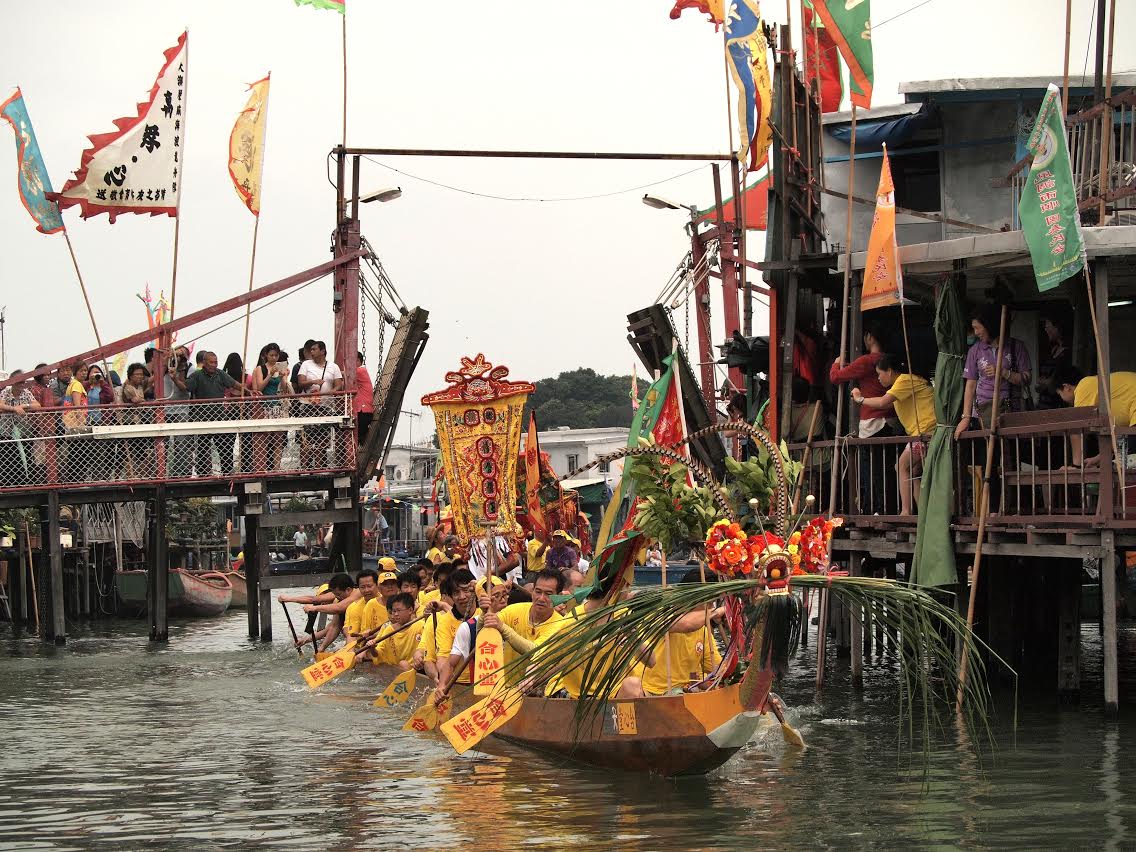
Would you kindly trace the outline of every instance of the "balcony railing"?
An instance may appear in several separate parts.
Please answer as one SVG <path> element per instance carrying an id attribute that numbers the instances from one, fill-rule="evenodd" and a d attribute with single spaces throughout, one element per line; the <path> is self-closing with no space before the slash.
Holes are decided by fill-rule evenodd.
<path id="1" fill-rule="evenodd" d="M 89 486 L 277 476 L 344 471 L 354 469 L 357 447 L 351 394 L 334 394 L 317 397 L 252 397 L 103 406 L 29 409 L 24 415 L 0 413 L 0 492 Z"/>
<path id="2" fill-rule="evenodd" d="M 990 479 L 990 525 L 1040 529 L 1059 529 L 1089 526 L 1136 527 L 1135 500 L 1126 493 L 1129 486 L 1136 488 L 1136 455 L 1128 456 L 1128 444 L 1136 445 L 1136 429 L 1118 429 L 1118 446 L 1126 476 L 1122 488 L 1115 465 L 1107 421 L 1093 409 L 1077 408 L 1003 415 L 995 442 L 994 462 Z M 845 517 L 851 527 L 902 528 L 916 525 L 919 500 L 913 500 L 911 514 L 900 515 L 902 484 L 896 464 L 904 448 L 915 443 L 915 438 L 903 437 L 842 439 L 834 462 L 838 465 L 835 514 Z M 952 523 L 957 527 L 976 527 L 986 458 L 987 430 L 971 430 L 954 443 Z M 833 460 L 833 441 L 814 441 L 803 473 L 802 492 L 817 495 L 817 509 L 827 509 Z M 790 444 L 789 452 L 799 462 L 805 455 L 805 444 Z M 1075 441 L 1083 447 L 1079 463 L 1074 465 L 1072 447 Z M 922 474 L 915 474 L 909 486 L 921 484 Z"/>
<path id="3" fill-rule="evenodd" d="M 1136 88 L 1112 96 L 1110 103 L 1100 103 L 1066 118 L 1068 148 L 1072 164 L 1079 210 L 1087 214 L 1084 221 L 1098 223 L 1097 212 L 1102 202 L 1117 215 L 1116 224 L 1131 224 L 1136 223 Z M 1016 163 L 1007 175 L 1005 185 L 1010 186 L 1010 219 L 1014 229 L 1020 228 L 1017 208 L 1033 156 L 1028 154 Z M 1112 133 L 1106 151 L 1102 151 L 1102 135 Z M 1106 217 L 1104 224 L 1110 224 L 1113 217 Z M 1102 169 L 1102 154 L 1106 165 Z"/>

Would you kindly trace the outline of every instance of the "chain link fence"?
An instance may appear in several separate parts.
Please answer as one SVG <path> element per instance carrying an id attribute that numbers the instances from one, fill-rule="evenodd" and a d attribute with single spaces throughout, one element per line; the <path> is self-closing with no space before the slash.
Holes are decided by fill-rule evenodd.
<path id="1" fill-rule="evenodd" d="M 357 444 L 351 394 L 326 394 L 306 397 L 251 397 L 198 401 L 168 401 L 138 405 L 108 405 L 27 410 L 25 414 L 0 413 L 0 492 L 88 485 L 139 484 L 187 480 L 342 472 L 355 469 Z"/>

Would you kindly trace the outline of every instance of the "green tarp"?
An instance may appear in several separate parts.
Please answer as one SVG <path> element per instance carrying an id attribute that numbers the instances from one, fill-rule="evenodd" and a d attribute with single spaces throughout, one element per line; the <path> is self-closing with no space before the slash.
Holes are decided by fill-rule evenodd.
<path id="1" fill-rule="evenodd" d="M 911 581 L 923 586 L 949 586 L 958 583 L 951 527 L 953 500 L 953 430 L 960 417 L 964 385 L 962 375 L 966 350 L 966 324 L 954 281 L 942 285 L 936 308 L 935 331 L 939 350 L 934 380 L 935 394 L 936 426 L 925 457 L 920 490 L 917 534 Z"/>

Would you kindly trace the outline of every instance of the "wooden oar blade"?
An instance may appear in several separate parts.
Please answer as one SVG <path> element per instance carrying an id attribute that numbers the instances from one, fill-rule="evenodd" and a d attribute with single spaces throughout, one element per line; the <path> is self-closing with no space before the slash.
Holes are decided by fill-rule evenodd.
<path id="1" fill-rule="evenodd" d="M 782 722 L 781 725 L 784 741 L 788 745 L 801 748 L 805 748 L 806 744 L 800 731 L 786 722 Z"/>
<path id="2" fill-rule="evenodd" d="M 504 667 L 503 640 L 499 631 L 494 628 L 483 628 L 477 633 L 476 642 L 474 684 L 473 690 L 476 695 L 489 695 L 493 692 L 500 680 L 500 672 Z"/>
<path id="3" fill-rule="evenodd" d="M 420 706 L 405 724 L 403 730 L 423 733 L 437 728 L 440 723 L 447 720 L 452 709 L 452 699 L 448 698 L 436 706 L 430 695 L 425 702 Z"/>
<path id="4" fill-rule="evenodd" d="M 374 700 L 373 706 L 384 707 L 390 707 L 400 705 L 407 701 L 415 686 L 417 673 L 411 669 L 398 675 L 380 696 Z"/>
<path id="5" fill-rule="evenodd" d="M 515 690 L 500 690 L 475 704 L 457 716 L 441 725 L 441 730 L 459 755 L 480 744 L 484 738 L 504 725 L 518 713 L 523 703 L 521 695 Z"/>
<path id="6" fill-rule="evenodd" d="M 354 667 L 355 657 L 354 652 L 348 649 L 343 649 L 301 670 L 301 674 L 310 688 L 314 689 L 334 679 Z"/>

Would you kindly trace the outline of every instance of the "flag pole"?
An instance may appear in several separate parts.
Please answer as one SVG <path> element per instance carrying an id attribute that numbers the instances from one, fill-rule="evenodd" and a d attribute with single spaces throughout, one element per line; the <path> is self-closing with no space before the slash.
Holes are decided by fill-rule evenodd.
<path id="1" fill-rule="evenodd" d="M 181 166 L 178 176 L 179 188 L 175 205 L 175 218 L 171 282 L 171 295 L 168 321 L 172 321 L 175 316 L 178 261 L 180 233 L 180 202 L 184 180 L 185 151 L 187 150 L 188 106 L 188 86 L 189 44 L 187 27 L 185 43 L 185 71 L 184 92 L 182 106 L 181 150 L 183 155 L 179 164 Z"/>
<path id="2" fill-rule="evenodd" d="M 841 335 L 837 358 L 843 358 L 847 350 L 852 252 L 853 218 L 853 203 L 851 199 L 854 188 L 855 155 L 857 120 L 857 105 L 852 103 L 849 156 L 848 191 L 845 255 L 841 311 Z M 828 515 L 831 520 L 835 513 L 839 469 L 840 443 L 843 422 L 844 394 L 837 394 L 836 425 L 829 488 Z M 824 685 L 828 605 L 828 589 L 822 589 L 820 596 L 818 621 L 816 689 L 821 689 Z M 828 557 L 831 561 L 831 540 Z"/>
<path id="3" fill-rule="evenodd" d="M 347 99 L 348 81 L 347 58 L 347 35 L 346 12 L 346 3 L 344 3 L 344 7 L 342 15 L 342 44 L 343 78 L 342 131 L 342 144 L 346 147 L 347 113 Z"/>
<path id="4" fill-rule="evenodd" d="M 258 178 L 256 207 L 254 229 L 252 239 L 248 292 L 252 291 L 253 287 L 258 237 L 260 210 L 260 195 L 263 189 L 263 166 L 267 143 L 268 99 L 270 95 L 270 90 L 262 107 L 264 124 L 259 157 L 260 171 Z M 246 307 L 246 313 L 244 327 L 244 338 L 242 352 L 242 367 L 246 374 L 250 374 L 247 360 L 248 342 L 251 312 L 251 302 Z M 266 79 L 270 79 L 270 71 Z"/>
<path id="5" fill-rule="evenodd" d="M 103 345 L 99 331 L 97 327 L 89 297 L 68 232 L 64 225 L 63 234 L 66 242 L 81 291 L 92 326 L 98 347 L 101 349 Z M 104 372 L 109 373 L 105 357 L 103 360 Z"/>
<path id="6" fill-rule="evenodd" d="M 1111 0 L 1109 14 L 1109 28 L 1107 66 L 1103 104 L 1105 109 L 1101 121 L 1101 148 L 1099 172 L 1099 187 L 1098 226 L 1105 226 L 1107 185 L 1109 172 L 1110 146 L 1112 134 L 1112 115 L 1111 96 L 1113 72 L 1113 53 L 1115 30 L 1115 18 L 1116 0 Z"/>
<path id="7" fill-rule="evenodd" d="M 1064 49 L 1063 79 L 1062 90 L 1062 112 L 1064 118 L 1068 113 L 1068 94 L 1070 51 L 1071 17 L 1072 7 L 1072 0 L 1066 0 L 1065 32 Z"/>

